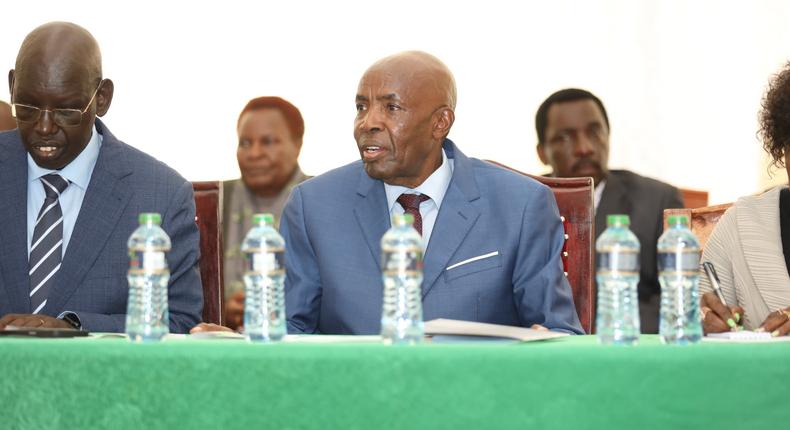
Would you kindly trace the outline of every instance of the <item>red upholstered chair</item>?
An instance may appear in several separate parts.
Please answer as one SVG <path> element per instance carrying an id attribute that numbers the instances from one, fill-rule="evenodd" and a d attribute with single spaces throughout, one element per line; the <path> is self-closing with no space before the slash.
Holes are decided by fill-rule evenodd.
<path id="1" fill-rule="evenodd" d="M 223 275 L 223 251 L 221 230 L 222 226 L 222 190 L 221 183 L 216 181 L 207 182 L 193 182 L 194 195 L 196 206 L 196 220 L 200 233 L 200 259 L 199 263 L 204 297 L 203 322 L 222 324 L 224 319 L 222 312 L 222 304 L 224 296 Z"/>
<path id="2" fill-rule="evenodd" d="M 527 174 L 490 160 L 492 163 L 537 180 L 550 187 L 555 196 L 565 231 L 565 241 L 562 257 L 565 272 L 573 292 L 574 301 L 581 324 L 586 333 L 593 333 L 594 327 L 594 309 L 595 297 L 593 285 L 594 267 L 594 226 L 593 179 L 588 177 L 576 178 L 552 178 Z"/>

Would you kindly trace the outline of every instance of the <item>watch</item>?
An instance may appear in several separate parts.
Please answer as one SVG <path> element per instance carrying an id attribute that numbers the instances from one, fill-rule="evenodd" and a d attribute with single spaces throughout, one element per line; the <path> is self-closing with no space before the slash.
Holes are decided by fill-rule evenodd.
<path id="1" fill-rule="evenodd" d="M 78 330 L 82 330 L 82 327 L 81 322 L 77 314 L 76 314 L 72 312 L 66 312 L 62 315 L 61 319 L 65 321 L 71 325 L 74 329 Z"/>

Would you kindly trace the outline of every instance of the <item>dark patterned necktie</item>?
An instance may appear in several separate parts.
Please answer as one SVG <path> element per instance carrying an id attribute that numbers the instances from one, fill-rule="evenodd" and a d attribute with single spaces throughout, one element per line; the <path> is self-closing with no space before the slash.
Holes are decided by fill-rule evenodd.
<path id="1" fill-rule="evenodd" d="M 413 227 L 415 228 L 420 235 L 422 235 L 422 218 L 419 209 L 421 203 L 431 198 L 423 194 L 408 194 L 404 193 L 398 197 L 397 201 L 403 208 L 405 212 L 412 215 L 414 219 Z"/>
<path id="2" fill-rule="evenodd" d="M 45 200 L 37 218 L 31 243 L 31 249 L 29 257 L 29 268 L 30 298 L 32 313 L 36 314 L 40 312 L 46 304 L 49 291 L 53 283 L 53 278 L 61 266 L 63 237 L 63 215 L 59 201 L 59 197 L 70 183 L 59 175 L 52 173 L 40 178 L 46 194 Z"/>

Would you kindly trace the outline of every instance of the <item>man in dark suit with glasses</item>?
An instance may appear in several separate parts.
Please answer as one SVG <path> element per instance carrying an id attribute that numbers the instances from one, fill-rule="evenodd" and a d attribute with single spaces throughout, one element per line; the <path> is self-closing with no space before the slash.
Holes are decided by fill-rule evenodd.
<path id="1" fill-rule="evenodd" d="M 12 113 L 16 119 L 18 129 L 0 134 L 0 241 L 0 331 L 10 326 L 27 327 L 71 328 L 107 332 L 124 332 L 128 291 L 126 276 L 128 267 L 127 240 L 137 225 L 138 213 L 158 212 L 173 245 L 167 256 L 170 273 L 168 292 L 170 331 L 182 333 L 199 321 L 202 310 L 202 291 L 198 269 L 199 235 L 195 222 L 195 209 L 191 184 L 162 163 L 116 139 L 99 118 L 106 114 L 110 106 L 114 89 L 113 81 L 102 77 L 101 55 L 96 40 L 84 29 L 72 23 L 54 22 L 37 27 L 23 41 L 13 70 L 9 72 Z"/>

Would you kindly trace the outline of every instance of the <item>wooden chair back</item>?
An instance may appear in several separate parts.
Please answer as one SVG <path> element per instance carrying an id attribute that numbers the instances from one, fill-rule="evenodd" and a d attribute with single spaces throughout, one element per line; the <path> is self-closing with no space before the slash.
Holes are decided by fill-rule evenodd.
<path id="1" fill-rule="evenodd" d="M 196 207 L 196 220 L 200 233 L 200 259 L 199 263 L 202 281 L 204 301 L 203 316 L 203 322 L 223 324 L 225 319 L 222 314 L 224 295 L 223 276 L 222 211 L 222 192 L 221 183 L 217 181 L 209 181 L 207 182 L 193 182 L 194 195 Z"/>
<path id="2" fill-rule="evenodd" d="M 666 230 L 668 223 L 667 223 L 669 215 L 685 215 L 689 219 L 692 232 L 696 235 L 700 243 L 701 250 L 703 249 L 716 224 L 727 209 L 732 206 L 732 202 L 718 205 L 708 206 L 690 209 L 691 208 L 679 209 L 664 209 L 664 229 Z"/>

